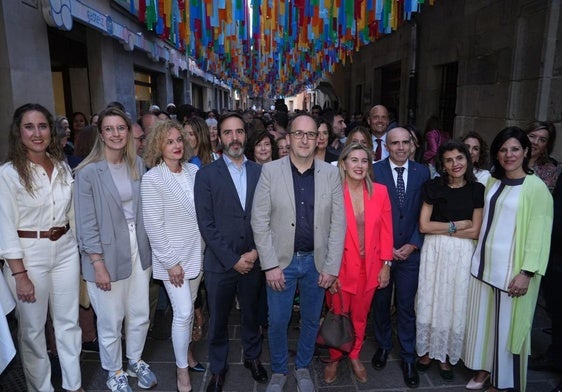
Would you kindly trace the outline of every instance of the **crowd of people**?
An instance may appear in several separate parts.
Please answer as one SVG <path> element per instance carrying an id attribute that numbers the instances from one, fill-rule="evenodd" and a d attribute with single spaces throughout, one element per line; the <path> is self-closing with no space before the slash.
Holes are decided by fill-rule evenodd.
<path id="1" fill-rule="evenodd" d="M 229 336 L 228 317 L 235 302 L 241 312 L 241 338 L 245 366 L 255 381 L 266 384 L 268 392 L 283 392 L 289 373 L 295 378 L 300 392 L 316 391 L 309 369 L 324 308 L 349 313 L 356 335 L 349 353 L 331 346 L 323 375 L 327 385 L 338 380 L 340 362 L 348 359 L 356 380 L 364 384 L 369 378 L 361 357 L 369 314 L 373 315 L 376 350 L 370 364 L 382 372 L 393 347 L 393 308 L 404 384 L 413 389 L 419 385 L 419 375 L 436 361 L 444 381 L 454 380 L 454 366 L 460 361 L 475 372 L 466 389 L 526 392 L 527 368 L 555 368 L 561 347 L 561 308 L 555 280 L 560 276 L 560 234 L 550 228 L 562 217 L 562 198 L 558 163 L 551 156 L 556 128 L 549 122 L 532 122 L 525 130 L 509 126 L 495 135 L 489 149 L 481 134 L 471 131 L 454 140 L 432 116 L 423 135 L 414 126 L 398 126 L 384 105 L 373 106 L 364 120 L 359 112 L 348 125 L 344 113 L 315 106 L 290 117 L 284 110 L 259 115 L 251 110 L 227 113 L 187 111 L 170 103 L 164 112 L 153 106 L 135 122 L 119 102 L 113 102 L 89 120 L 83 113 L 55 117 L 40 104 L 26 104 L 15 110 L 9 135 L 8 157 L 0 168 L 0 256 L 4 261 L 0 292 L 7 286 L 13 298 L 2 298 L 3 315 L 15 305 L 18 322 L 18 343 L 28 391 L 53 391 L 49 353 L 56 352 L 60 362 L 63 389 L 83 392 L 79 357 L 84 344 L 97 344 L 109 391 L 130 392 L 129 377 L 136 378 L 139 388 L 150 389 L 159 383 L 156 375 L 142 357 L 147 335 L 158 326 L 154 316 L 158 301 L 168 301 L 173 312 L 170 335 L 175 356 L 178 392 L 191 392 L 190 371 L 205 372 L 206 368 L 194 358 L 190 345 L 202 335 L 201 288 L 204 283 L 208 309 L 209 392 L 222 392 L 228 369 Z M 546 354 L 531 358 L 531 327 L 543 276 L 543 292 L 553 324 L 553 342 Z M 298 295 L 300 320 L 294 370 L 289 372 L 287 331 Z M 261 363 L 264 333 L 268 335 L 271 375 Z M 84 295 L 91 310 L 81 308 Z M 54 338 L 45 333 L 47 319 Z M 123 367 L 123 337 L 127 362 Z"/>

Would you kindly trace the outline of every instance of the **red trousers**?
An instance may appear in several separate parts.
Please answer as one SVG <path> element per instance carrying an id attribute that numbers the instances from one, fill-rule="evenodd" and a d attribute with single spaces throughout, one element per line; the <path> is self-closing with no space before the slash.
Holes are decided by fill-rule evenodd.
<path id="1" fill-rule="evenodd" d="M 358 359 L 364 340 L 368 314 L 370 309 L 372 300 L 374 295 L 375 289 L 365 291 L 366 279 L 365 271 L 360 272 L 357 294 L 352 294 L 345 291 L 345 287 L 342 287 L 341 292 L 344 304 L 343 309 L 349 312 L 356 336 L 352 351 L 348 354 L 350 359 Z M 339 293 L 331 294 L 328 290 L 326 293 L 326 302 L 328 307 L 333 307 L 335 313 L 340 314 L 342 310 Z M 335 349 L 329 349 L 329 352 L 331 360 L 339 360 L 343 355 L 342 351 Z"/>

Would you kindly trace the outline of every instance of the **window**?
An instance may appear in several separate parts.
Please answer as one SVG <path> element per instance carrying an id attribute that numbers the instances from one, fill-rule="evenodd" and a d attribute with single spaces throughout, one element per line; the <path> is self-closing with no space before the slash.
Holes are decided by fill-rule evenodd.
<path id="1" fill-rule="evenodd" d="M 443 130 L 448 131 L 452 136 L 455 116 L 457 88 L 458 66 L 458 62 L 442 65 L 442 70 L 441 87 L 439 105 L 439 117 L 443 126 Z"/>
<path id="2" fill-rule="evenodd" d="M 139 115 L 147 113 L 150 107 L 154 101 L 155 93 L 155 88 L 154 79 L 152 75 L 148 73 L 137 70 L 135 70 L 134 75 L 135 94 L 136 110 Z"/>

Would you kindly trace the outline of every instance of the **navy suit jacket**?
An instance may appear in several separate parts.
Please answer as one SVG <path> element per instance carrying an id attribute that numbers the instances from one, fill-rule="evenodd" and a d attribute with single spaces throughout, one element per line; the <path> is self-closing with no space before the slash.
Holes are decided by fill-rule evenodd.
<path id="1" fill-rule="evenodd" d="M 222 157 L 199 170 L 196 176 L 194 188 L 194 199 L 199 229 L 206 245 L 204 255 L 204 270 L 212 272 L 225 272 L 231 269 L 238 261 L 241 255 L 255 248 L 254 240 L 251 225 L 251 211 L 255 189 L 261 172 L 261 166 L 254 162 L 246 161 L 247 189 L 245 208 L 242 208 L 235 186 L 225 162 Z M 259 267 L 259 262 L 255 264 Z"/>
<path id="2" fill-rule="evenodd" d="M 413 244 L 420 250 L 423 243 L 423 236 L 419 230 L 419 217 L 422 203 L 421 198 L 421 189 L 423 184 L 430 179 L 430 174 L 429 170 L 426 166 L 410 160 L 408 164 L 408 173 L 406 191 L 406 196 L 404 205 L 400 208 L 396 187 L 388 158 L 374 164 L 374 170 L 375 182 L 386 185 L 390 198 L 392 209 L 394 248 L 398 249 L 406 244 Z M 413 252 L 408 259 L 419 258 L 419 252 Z"/>

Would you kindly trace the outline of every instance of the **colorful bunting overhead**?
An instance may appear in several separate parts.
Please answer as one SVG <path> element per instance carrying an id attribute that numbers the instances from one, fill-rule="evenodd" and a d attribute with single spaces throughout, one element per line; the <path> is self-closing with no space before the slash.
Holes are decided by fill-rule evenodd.
<path id="1" fill-rule="evenodd" d="M 409 20 L 414 12 L 419 12 L 424 0 L 130 0 L 133 11 L 138 3 L 136 13 L 140 21 L 162 38 L 195 59 L 199 67 L 250 96 L 269 97 L 294 95 L 335 70 L 336 64 L 349 61 L 353 52 L 398 28 L 405 20 Z M 428 0 L 432 6 L 435 0 Z"/>

